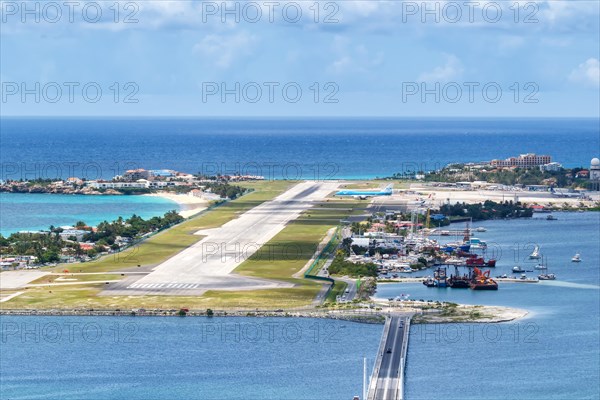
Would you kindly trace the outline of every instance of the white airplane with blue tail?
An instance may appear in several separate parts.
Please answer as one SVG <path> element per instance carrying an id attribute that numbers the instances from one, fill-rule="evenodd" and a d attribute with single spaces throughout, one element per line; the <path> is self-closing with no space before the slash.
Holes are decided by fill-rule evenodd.
<path id="1" fill-rule="evenodd" d="M 380 190 L 367 190 L 363 191 L 353 190 L 343 190 L 336 193 L 335 196 L 351 196 L 355 198 L 362 199 L 366 199 L 370 197 L 385 196 L 391 196 L 393 192 L 393 183 Z"/>

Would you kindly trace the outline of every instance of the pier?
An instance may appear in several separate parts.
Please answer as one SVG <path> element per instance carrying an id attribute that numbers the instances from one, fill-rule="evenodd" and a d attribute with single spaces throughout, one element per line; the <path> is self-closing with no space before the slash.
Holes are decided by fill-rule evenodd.
<path id="1" fill-rule="evenodd" d="M 451 236 L 464 237 L 465 235 L 465 229 L 457 230 L 449 230 L 437 229 L 433 229 L 428 233 L 430 237 L 431 236 Z M 471 234 L 472 234 L 473 230 L 470 230 Z"/>
<path id="2" fill-rule="evenodd" d="M 367 400 L 402 400 L 404 397 L 404 372 L 408 343 L 408 337 L 410 325 L 410 317 L 398 315 L 393 315 L 387 318 L 371 379 L 367 396 Z"/>

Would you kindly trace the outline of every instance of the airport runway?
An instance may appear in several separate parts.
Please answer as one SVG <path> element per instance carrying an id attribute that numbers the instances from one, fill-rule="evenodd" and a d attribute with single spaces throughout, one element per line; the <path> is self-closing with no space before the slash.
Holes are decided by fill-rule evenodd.
<path id="1" fill-rule="evenodd" d="M 4 271 L 0 273 L 0 289 L 13 289 L 20 288 L 26 286 L 30 282 L 36 280 L 49 274 L 49 272 L 42 271 L 36 270 L 17 270 L 15 271 Z"/>
<path id="2" fill-rule="evenodd" d="M 293 286 L 289 283 L 239 276 L 232 273 L 240 264 L 251 256 L 283 229 L 287 223 L 297 218 L 303 212 L 324 198 L 338 187 L 337 182 L 304 182 L 296 185 L 279 196 L 256 207 L 220 227 L 196 232 L 206 237 L 158 266 L 150 273 L 134 282 L 129 281 L 127 286 L 116 284 L 114 290 L 108 290 L 106 294 L 163 294 L 167 295 L 180 294 L 198 294 L 208 290 L 249 290 L 288 287 Z"/>

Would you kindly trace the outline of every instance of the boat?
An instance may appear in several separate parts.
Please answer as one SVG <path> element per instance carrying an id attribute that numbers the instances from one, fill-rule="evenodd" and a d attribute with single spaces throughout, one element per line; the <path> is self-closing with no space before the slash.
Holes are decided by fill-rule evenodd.
<path id="1" fill-rule="evenodd" d="M 457 276 L 451 275 L 451 276 L 447 281 L 449 287 L 454 288 L 469 288 L 470 286 L 470 280 L 468 276 Z"/>
<path id="2" fill-rule="evenodd" d="M 557 218 L 550 214 L 550 215 L 547 216 L 546 220 L 557 220 Z"/>
<path id="3" fill-rule="evenodd" d="M 538 279 L 541 280 L 555 280 L 556 278 L 555 274 L 551 273 L 548 273 L 547 263 L 547 261 L 544 270 L 545 271 L 538 275 Z"/>
<path id="4" fill-rule="evenodd" d="M 519 279 L 520 281 L 530 283 L 534 283 L 538 282 L 538 279 L 534 278 L 529 278 L 523 273 Z"/>
<path id="5" fill-rule="evenodd" d="M 544 273 L 546 274 L 542 274 L 538 275 L 538 279 L 541 280 L 554 280 L 556 279 L 555 274 L 551 273 Z"/>
<path id="6" fill-rule="evenodd" d="M 444 264 L 451 265 L 465 265 L 465 261 L 464 259 L 456 258 L 448 258 L 444 263 Z"/>
<path id="7" fill-rule="evenodd" d="M 537 245 L 535 245 L 533 252 L 529 255 L 529 259 L 539 259 L 541 257 L 539 251 L 539 246 Z"/>
<path id="8" fill-rule="evenodd" d="M 434 278 L 436 282 L 437 287 L 441 288 L 445 288 L 447 285 L 447 277 L 446 270 L 447 269 L 438 267 L 434 272 Z"/>
<path id="9" fill-rule="evenodd" d="M 454 288 L 469 288 L 470 286 L 470 276 L 466 275 L 462 275 L 460 274 L 457 266 L 455 266 L 454 269 L 454 274 L 450 275 L 450 278 L 447 279 L 447 283 L 449 287 Z"/>
<path id="10" fill-rule="evenodd" d="M 496 260 L 492 259 L 491 259 L 486 262 L 484 258 L 482 257 L 470 257 L 465 260 L 465 265 L 468 267 L 495 267 L 496 263 Z"/>
<path id="11" fill-rule="evenodd" d="M 538 270 L 543 270 L 547 269 L 545 265 L 543 264 L 539 264 L 534 267 L 534 268 Z"/>
<path id="12" fill-rule="evenodd" d="M 581 262 L 581 258 L 579 253 L 578 253 L 574 255 L 571 260 L 573 262 Z"/>
<path id="13" fill-rule="evenodd" d="M 472 290 L 498 290 L 498 286 L 497 282 L 493 279 L 489 277 L 490 270 L 483 272 L 476 267 L 473 271 L 472 277 L 469 285 Z"/>
<path id="14" fill-rule="evenodd" d="M 433 278 L 429 277 L 426 278 L 426 279 L 422 281 L 423 285 L 427 286 L 428 287 L 437 287 L 437 283 Z"/>
<path id="15" fill-rule="evenodd" d="M 442 250 L 447 253 L 453 253 L 456 249 L 455 247 L 451 246 L 445 246 Z"/>
<path id="16" fill-rule="evenodd" d="M 524 271 L 520 266 L 516 266 L 512 268 L 512 271 L 516 273 L 524 272 Z"/>
<path id="17" fill-rule="evenodd" d="M 485 249 L 487 248 L 487 244 L 485 241 L 481 241 L 479 238 L 475 238 L 473 237 L 469 240 L 468 244 L 470 244 L 470 247 L 476 249 Z"/>
<path id="18" fill-rule="evenodd" d="M 483 227 L 480 227 L 476 228 L 476 231 L 479 232 L 486 232 L 487 230 L 487 229 Z"/>
<path id="19" fill-rule="evenodd" d="M 443 251 L 447 253 L 451 253 L 459 251 L 462 252 L 469 252 L 471 245 L 468 243 L 459 243 L 461 244 L 455 243 L 447 243 L 449 244 L 445 244 L 441 251 Z"/>
<path id="20" fill-rule="evenodd" d="M 469 252 L 470 250 L 471 245 L 469 244 L 462 244 L 458 246 L 459 250 L 465 252 Z"/>

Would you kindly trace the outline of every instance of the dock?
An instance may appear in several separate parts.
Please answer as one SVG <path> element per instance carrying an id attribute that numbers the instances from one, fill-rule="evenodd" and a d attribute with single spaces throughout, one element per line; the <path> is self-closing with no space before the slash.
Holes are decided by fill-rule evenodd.
<path id="1" fill-rule="evenodd" d="M 399 315 L 393 315 L 387 318 L 381 340 L 367 395 L 367 400 L 403 400 L 404 396 L 404 371 L 408 344 L 410 324 L 410 317 Z"/>
<path id="2" fill-rule="evenodd" d="M 437 229 L 433 229 L 428 233 L 430 237 L 431 236 L 458 236 L 462 237 L 465 236 L 465 229 L 459 230 L 447 230 Z M 473 231 L 471 229 L 471 235 Z"/>

